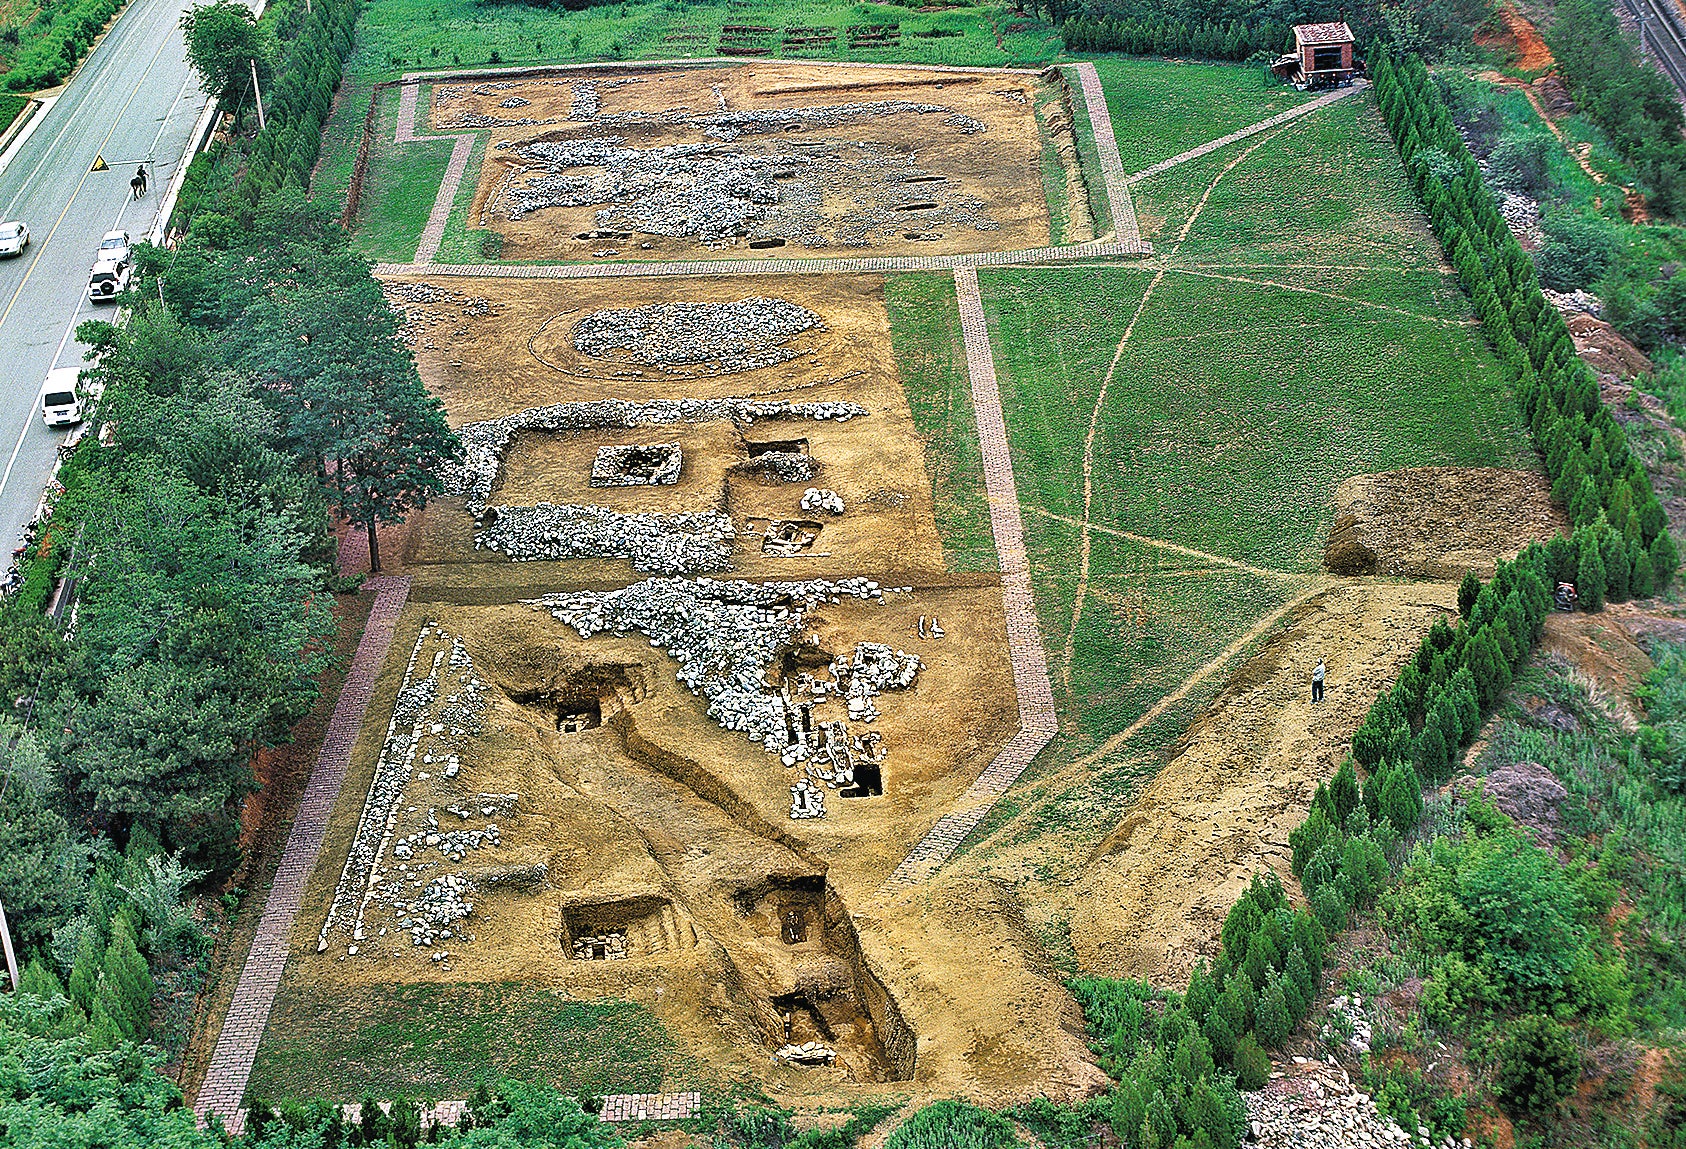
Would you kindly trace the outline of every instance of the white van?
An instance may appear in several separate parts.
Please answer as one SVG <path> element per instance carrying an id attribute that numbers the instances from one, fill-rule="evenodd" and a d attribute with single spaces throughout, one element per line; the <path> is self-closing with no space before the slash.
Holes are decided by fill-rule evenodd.
<path id="1" fill-rule="evenodd" d="M 84 417 L 78 385 L 80 367 L 71 366 L 55 368 L 49 371 L 40 395 L 42 416 L 48 427 L 71 425 L 81 422 Z"/>

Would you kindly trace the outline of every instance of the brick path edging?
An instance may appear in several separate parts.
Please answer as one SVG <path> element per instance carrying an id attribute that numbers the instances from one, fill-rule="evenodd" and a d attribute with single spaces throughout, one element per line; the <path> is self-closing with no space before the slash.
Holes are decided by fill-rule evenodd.
<path id="1" fill-rule="evenodd" d="M 699 1091 L 656 1094 L 614 1094 L 603 1097 L 599 1120 L 608 1123 L 689 1120 L 701 1112 L 701 1095 Z M 422 1109 L 421 1122 L 424 1129 L 436 1125 L 457 1127 L 470 1106 L 466 1100 L 450 1100 Z M 361 1102 L 341 1105 L 342 1118 L 351 1123 L 359 1123 L 362 1112 Z M 241 1108 L 228 1120 L 225 1127 L 232 1133 L 243 1132 L 247 1111 Z M 381 1102 L 380 1109 L 390 1114 L 391 1102 Z"/>
<path id="2" fill-rule="evenodd" d="M 922 883 L 938 870 L 1058 731 L 1045 650 L 1035 610 L 1013 467 L 975 267 L 964 267 L 953 272 L 993 533 L 999 560 L 1008 645 L 1019 712 L 1019 729 L 956 803 L 910 851 L 885 882 L 885 889 Z"/>
<path id="3" fill-rule="evenodd" d="M 1117 241 L 1135 249 L 1141 247 L 1139 228 L 1124 173 L 1115 133 L 1103 87 L 1093 63 L 1086 61 L 1070 66 L 1078 77 L 1102 169 L 1102 175 Z"/>
<path id="4" fill-rule="evenodd" d="M 211 1063 L 195 1101 L 195 1112 L 202 1124 L 215 1114 L 232 1130 L 241 1118 L 240 1107 L 259 1044 L 265 1031 L 288 955 L 290 936 L 308 880 L 322 848 L 329 818 L 347 774 L 351 754 L 410 587 L 409 577 L 376 576 L 364 584 L 378 593 L 344 682 L 308 784 L 298 808 L 254 938 L 213 1051 Z"/>

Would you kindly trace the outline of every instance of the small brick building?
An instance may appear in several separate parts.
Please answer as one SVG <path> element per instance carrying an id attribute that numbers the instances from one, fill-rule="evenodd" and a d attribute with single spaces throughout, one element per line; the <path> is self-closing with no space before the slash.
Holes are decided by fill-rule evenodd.
<path id="1" fill-rule="evenodd" d="M 1329 22 L 1294 26 L 1294 51 L 1277 59 L 1272 65 L 1272 72 L 1301 90 L 1349 83 L 1360 68 L 1354 54 L 1354 35 L 1345 22 Z"/>

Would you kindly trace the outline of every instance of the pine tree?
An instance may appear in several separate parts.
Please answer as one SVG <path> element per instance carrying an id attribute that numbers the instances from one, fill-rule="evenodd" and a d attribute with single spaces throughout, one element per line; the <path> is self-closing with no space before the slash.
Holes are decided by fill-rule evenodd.
<path id="1" fill-rule="evenodd" d="M 1359 784 L 1352 760 L 1347 758 L 1339 767 L 1330 784 L 1330 794 L 1335 806 L 1338 822 L 1343 824 L 1360 802 Z"/>
<path id="2" fill-rule="evenodd" d="M 1381 794 L 1381 812 L 1401 835 L 1409 833 L 1416 825 L 1422 814 L 1423 804 L 1420 780 L 1409 762 L 1401 764 L 1391 772 Z"/>
<path id="3" fill-rule="evenodd" d="M 1598 541 L 1590 529 L 1583 528 L 1576 532 L 1576 545 L 1578 554 L 1575 583 L 1579 608 L 1589 611 L 1601 610 L 1605 602 L 1606 586 L 1606 573 Z"/>
<path id="4" fill-rule="evenodd" d="M 1268 980 L 1256 1006 L 1254 1030 L 1264 1048 L 1280 1048 L 1292 1031 L 1293 1022 L 1280 977 L 1273 974 Z"/>
<path id="5" fill-rule="evenodd" d="M 1459 613 L 1465 620 L 1469 619 L 1482 586 L 1481 579 L 1472 571 L 1467 571 L 1459 585 L 1458 592 L 1458 605 Z"/>
<path id="6" fill-rule="evenodd" d="M 95 1007 L 102 1004 L 121 1034 L 129 1040 L 143 1040 L 149 1031 L 151 1002 L 155 987 L 146 960 L 139 952 L 132 926 L 126 915 L 120 915 L 113 921 L 112 936 L 105 953 Z"/>

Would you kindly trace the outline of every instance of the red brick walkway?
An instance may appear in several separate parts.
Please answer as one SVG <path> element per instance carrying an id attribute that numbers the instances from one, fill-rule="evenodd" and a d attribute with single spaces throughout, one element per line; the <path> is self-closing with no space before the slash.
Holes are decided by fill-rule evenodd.
<path id="1" fill-rule="evenodd" d="M 196 1099 L 195 1112 L 203 1122 L 215 1114 L 233 1131 L 243 1119 L 240 1109 L 253 1063 L 271 1011 L 288 954 L 290 936 L 307 882 L 322 847 L 328 820 L 346 775 L 352 750 L 410 588 L 409 577 L 375 576 L 364 585 L 378 594 L 339 696 L 314 769 L 298 809 L 255 936 L 222 1027 L 207 1075 Z"/>
<path id="2" fill-rule="evenodd" d="M 975 268 L 962 268 L 954 273 L 993 534 L 1000 564 L 1007 635 L 1019 711 L 1019 730 L 955 804 L 908 854 L 886 882 L 886 888 L 916 884 L 930 878 L 1058 731 L 1045 651 L 1035 612 L 1013 467 Z"/>

